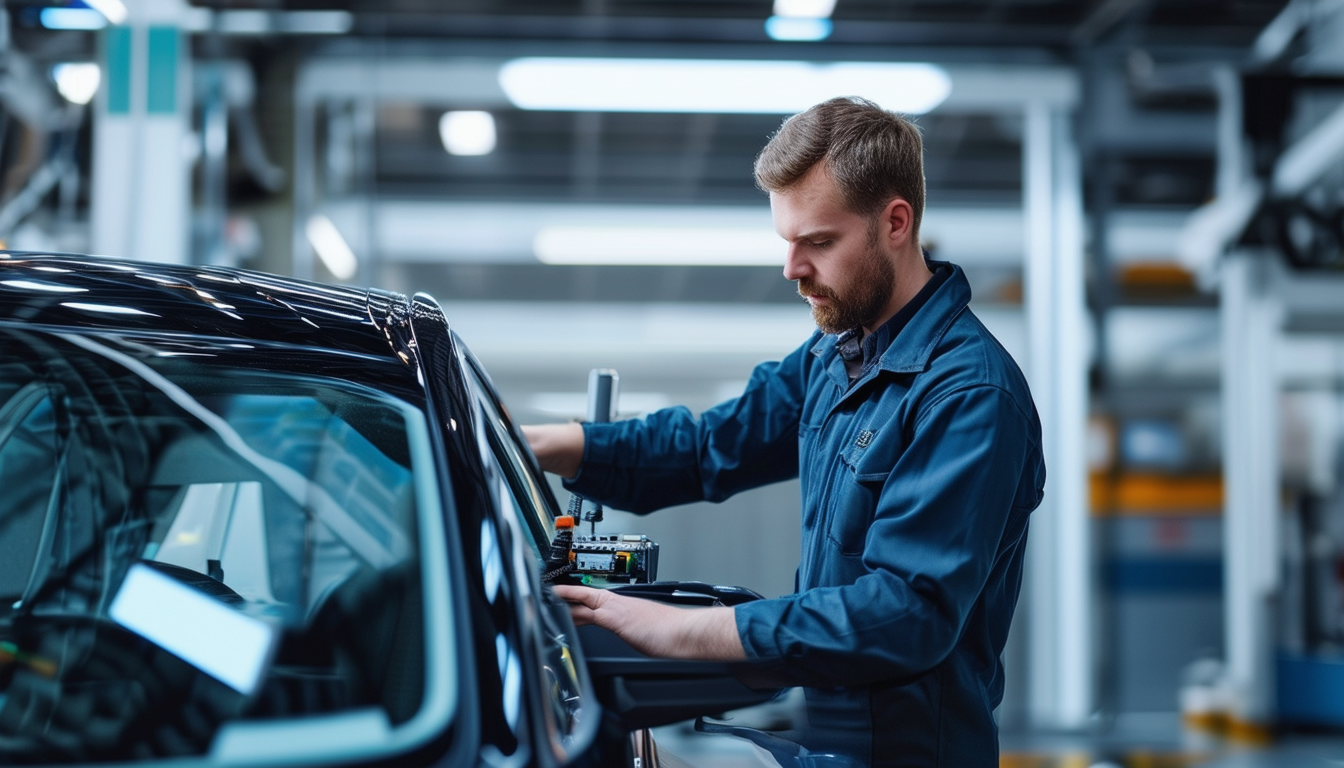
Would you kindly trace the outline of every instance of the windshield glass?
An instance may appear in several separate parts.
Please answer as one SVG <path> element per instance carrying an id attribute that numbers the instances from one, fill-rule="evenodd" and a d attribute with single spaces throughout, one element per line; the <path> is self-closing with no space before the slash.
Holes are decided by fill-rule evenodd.
<path id="1" fill-rule="evenodd" d="M 136 759 L 201 755 L 220 763 L 294 754 L 300 743 L 349 755 L 388 749 L 424 729 L 424 718 L 446 718 L 442 649 L 448 637 L 427 640 L 423 570 L 436 556 L 420 545 L 437 504 L 424 415 L 403 401 L 343 381 L 222 365 L 208 355 L 136 351 L 113 340 L 0 327 L 0 591 L 0 752 L 4 763 Z M 276 720 L 292 720 L 292 729 L 275 731 Z"/>

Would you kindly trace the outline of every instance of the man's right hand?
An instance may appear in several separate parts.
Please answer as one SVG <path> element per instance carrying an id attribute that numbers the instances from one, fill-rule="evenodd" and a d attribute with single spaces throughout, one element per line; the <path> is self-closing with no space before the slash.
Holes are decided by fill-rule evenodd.
<path id="1" fill-rule="evenodd" d="M 554 473 L 568 479 L 576 476 L 581 466 L 584 449 L 584 433 L 582 425 L 575 422 L 563 424 L 522 425 L 521 429 L 533 452 L 536 456 L 543 470 Z"/>

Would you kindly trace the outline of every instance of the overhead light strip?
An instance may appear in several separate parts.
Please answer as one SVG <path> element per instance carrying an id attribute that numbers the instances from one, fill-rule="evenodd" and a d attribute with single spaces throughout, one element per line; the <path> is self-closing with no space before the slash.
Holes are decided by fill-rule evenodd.
<path id="1" fill-rule="evenodd" d="M 831 20 L 826 18 L 801 18 L 777 16 L 772 16 L 765 21 L 765 29 L 767 34 L 771 39 L 779 41 L 812 42 L 824 40 L 831 34 L 833 27 Z"/>
<path id="2" fill-rule="evenodd" d="M 869 99 L 889 110 L 918 115 L 937 107 L 950 95 L 953 83 L 944 69 L 929 63 L 891 63 L 659 59 L 527 57 L 507 61 L 499 71 L 499 83 L 512 104 L 524 110 L 730 114 L 793 114 L 832 97 L 853 95 Z"/>
<path id="3" fill-rule="evenodd" d="M 548 226 L 540 229 L 534 239 L 534 253 L 541 263 L 557 265 L 783 266 L 787 250 L 784 241 L 771 229 L 726 227 Z"/>
<path id="4" fill-rule="evenodd" d="M 830 17 L 835 7 L 835 0 L 775 0 L 773 7 L 773 15 L 765 21 L 766 34 L 772 39 L 782 41 L 818 41 L 826 39 L 831 34 L 833 26 Z"/>
<path id="5" fill-rule="evenodd" d="M 814 18 L 818 19 L 831 17 L 837 0 L 774 0 L 773 7 L 773 14 L 778 17 L 791 18 Z"/>
<path id="6" fill-rule="evenodd" d="M 107 18 L 102 14 L 90 8 L 74 7 L 49 7 L 41 9 L 39 16 L 39 21 L 44 28 L 55 30 L 100 30 L 107 26 Z"/>

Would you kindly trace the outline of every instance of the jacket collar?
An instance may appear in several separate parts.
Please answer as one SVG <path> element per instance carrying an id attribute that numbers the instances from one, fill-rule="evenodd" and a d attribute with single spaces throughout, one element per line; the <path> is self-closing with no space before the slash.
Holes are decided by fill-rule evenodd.
<path id="1" fill-rule="evenodd" d="M 971 289 L 963 271 L 959 266 L 946 262 L 929 261 L 930 267 L 951 266 L 952 273 L 910 320 L 881 355 L 876 369 L 899 373 L 916 373 L 924 371 L 933 352 L 955 319 L 968 305 L 971 298 Z M 811 350 L 823 363 L 829 375 L 843 386 L 848 387 L 848 378 L 837 350 L 837 335 L 829 334 L 821 337 Z"/>

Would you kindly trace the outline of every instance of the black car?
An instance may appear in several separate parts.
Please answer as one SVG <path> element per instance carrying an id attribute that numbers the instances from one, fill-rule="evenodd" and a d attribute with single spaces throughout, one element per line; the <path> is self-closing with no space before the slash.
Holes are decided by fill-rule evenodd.
<path id="1" fill-rule="evenodd" d="M 430 297 L 325 285 L 248 271 L 0 252 L 0 764 L 171 761 L 175 764 L 612 765 L 650 764 L 639 729 L 768 699 L 738 683 L 728 665 L 643 659 L 608 635 L 577 636 L 566 609 L 538 579 L 561 511 L 486 374 Z M 688 585 L 651 588 L 666 599 L 732 602 L 732 594 Z"/>

